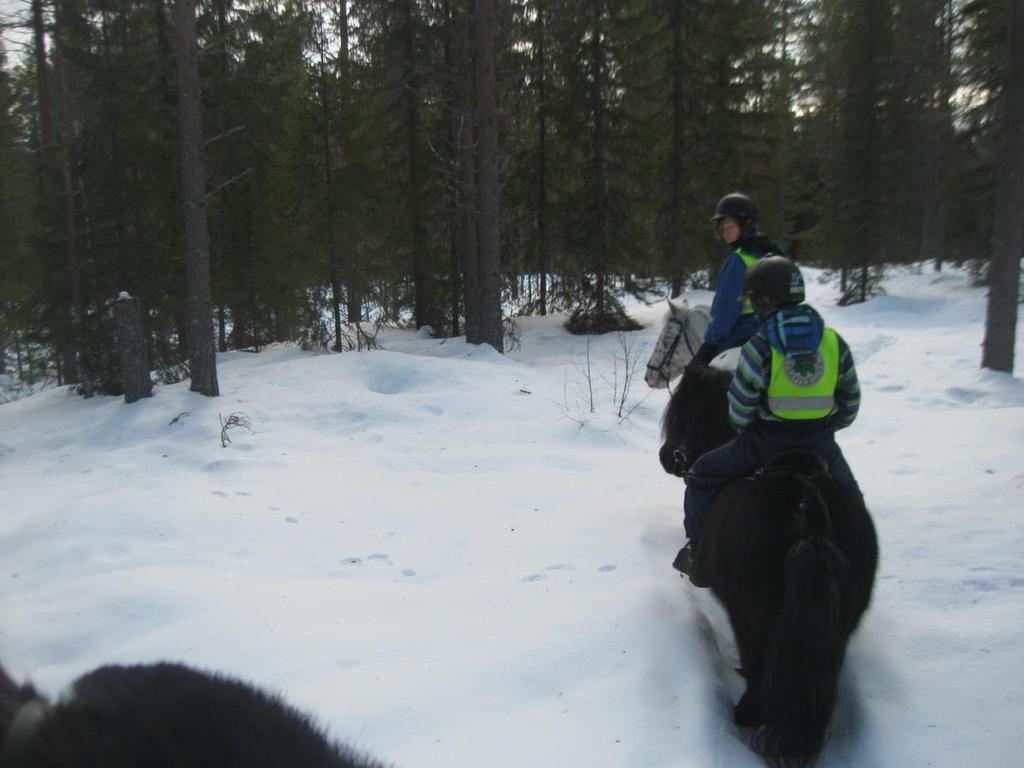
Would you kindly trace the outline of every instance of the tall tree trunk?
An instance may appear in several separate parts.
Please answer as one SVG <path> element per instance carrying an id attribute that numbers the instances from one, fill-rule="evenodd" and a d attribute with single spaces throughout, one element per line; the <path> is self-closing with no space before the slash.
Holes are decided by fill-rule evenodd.
<path id="1" fill-rule="evenodd" d="M 46 51 L 45 20 L 42 0 L 32 0 L 32 23 L 34 43 L 33 52 L 35 58 L 37 97 L 39 114 L 40 134 L 40 139 L 44 157 L 47 166 L 52 168 L 54 163 L 53 150 L 53 135 L 47 59 Z"/>
<path id="2" fill-rule="evenodd" d="M 669 232 L 669 239 L 667 244 L 666 263 L 670 271 L 672 281 L 671 294 L 674 299 L 682 292 L 684 276 L 682 248 L 682 219 L 683 215 L 682 196 L 683 175 L 682 158 L 684 107 L 682 80 L 683 72 L 683 0 L 671 0 L 672 62 L 671 80 L 672 102 L 672 141 L 670 157 L 671 193 Z"/>
<path id="3" fill-rule="evenodd" d="M 591 106 L 593 125 L 593 155 L 592 159 L 593 227 L 594 267 L 597 281 L 595 310 L 598 318 L 603 318 L 606 313 L 605 299 L 606 271 L 608 267 L 609 241 L 606 217 L 604 124 L 603 83 L 604 72 L 603 61 L 604 53 L 601 35 L 601 17 L 604 5 L 604 0 L 590 0 L 592 12 L 591 51 Z"/>
<path id="4" fill-rule="evenodd" d="M 170 78 L 170 67 L 169 63 L 173 54 L 172 47 L 169 42 L 169 33 L 167 19 L 165 12 L 165 0 L 152 0 L 153 19 L 155 38 L 160 64 L 158 68 L 160 91 L 163 95 L 167 104 L 172 104 L 175 97 Z"/>
<path id="5" fill-rule="evenodd" d="M 122 121 L 119 108 L 115 119 L 110 121 L 109 139 L 110 151 L 108 177 L 114 204 L 114 224 L 117 282 L 122 288 L 136 292 L 138 287 L 132 277 L 127 244 L 127 220 L 125 200 L 125 184 L 121 179 L 123 164 L 122 159 L 120 126 Z M 110 21 L 108 12 L 104 11 L 100 14 L 103 57 L 108 66 L 112 59 Z M 112 105 L 116 103 L 116 96 L 111 88 L 106 95 Z"/>
<path id="6" fill-rule="evenodd" d="M 460 215 L 459 174 L 459 114 L 457 94 L 457 84 L 461 74 L 458 67 L 457 56 L 458 41 L 457 10 L 449 0 L 443 3 L 446 31 L 443 49 L 445 71 L 452 86 L 450 108 L 447 113 L 448 121 L 448 147 L 447 166 L 451 175 L 450 192 L 446 199 L 446 207 L 449 241 L 449 311 L 451 319 L 450 334 L 454 338 L 460 335 L 460 326 L 462 279 L 459 250 Z"/>
<path id="7" fill-rule="evenodd" d="M 223 97 L 227 87 L 230 70 L 230 55 L 228 47 L 228 15 L 232 0 L 214 0 L 217 25 L 217 76 L 218 90 L 225 89 L 211 99 L 217 104 L 214 110 L 215 135 L 219 137 L 226 136 L 229 131 L 228 100 Z M 228 243 L 231 239 L 224 221 L 230 214 L 227 201 L 215 202 L 213 217 L 218 223 L 211 234 L 211 268 L 214 273 L 218 273 L 218 266 L 222 271 L 227 260 Z M 223 301 L 215 302 L 217 323 L 216 329 L 217 347 L 218 352 L 227 352 L 226 333 L 226 311 Z M 232 160 L 231 141 L 223 141 L 218 144 L 219 167 L 223 171 L 233 168 Z"/>
<path id="8" fill-rule="evenodd" d="M 54 37 L 59 88 L 62 173 L 65 207 L 65 230 L 71 287 L 71 353 L 65 355 L 66 377 L 69 382 L 79 381 L 83 396 L 90 399 L 93 395 L 92 368 L 82 349 L 82 325 L 83 315 L 82 282 L 72 169 L 69 144 L 73 137 L 67 87 L 66 74 L 61 25 L 58 17 L 55 21 Z"/>
<path id="9" fill-rule="evenodd" d="M 491 344 L 498 352 L 503 352 L 504 331 L 502 321 L 501 296 L 500 209 L 500 192 L 499 188 L 495 54 L 496 28 L 493 0 L 476 0 L 477 13 L 475 34 L 476 46 L 476 87 L 479 142 L 479 214 L 480 342 Z"/>
<path id="10" fill-rule="evenodd" d="M 339 353 L 343 351 L 343 333 L 341 313 L 341 306 L 343 301 L 339 259 L 336 242 L 335 223 L 335 192 L 332 174 L 332 160 L 330 142 L 332 132 L 329 95 L 329 82 L 326 58 L 327 37 L 323 25 L 323 11 L 321 5 L 318 17 L 318 32 L 320 99 L 322 130 L 322 160 L 324 172 L 324 187 L 326 211 L 326 241 L 328 270 L 331 289 L 331 306 L 334 325 L 334 350 Z"/>
<path id="11" fill-rule="evenodd" d="M 429 271 L 427 267 L 422 221 L 419 143 L 419 81 L 415 56 L 415 20 L 413 0 L 404 0 L 404 38 L 406 110 L 408 181 L 407 191 L 408 225 L 413 266 L 414 292 L 414 321 L 417 329 L 428 323 L 427 315 L 433 300 Z"/>
<path id="12" fill-rule="evenodd" d="M 174 11 L 175 26 L 174 35 L 178 80 L 178 118 L 181 141 L 182 188 L 184 216 L 188 338 L 191 358 L 191 390 L 210 397 L 219 396 L 211 301 L 209 242 L 207 228 L 205 198 L 205 185 L 201 152 L 203 142 L 195 12 L 195 0 L 175 0 Z"/>
<path id="13" fill-rule="evenodd" d="M 226 308 L 224 304 L 217 305 L 217 349 L 222 352 L 227 352 L 227 333 L 226 329 L 227 323 Z"/>
<path id="14" fill-rule="evenodd" d="M 472 0 L 460 0 L 456 12 L 456 96 L 455 111 L 459 175 L 459 249 L 462 261 L 463 274 L 466 340 L 470 343 L 480 343 L 480 310 L 481 302 L 477 226 L 477 192 L 473 108 L 474 74 L 472 55 Z"/>
<path id="15" fill-rule="evenodd" d="M 793 64 L 790 59 L 790 39 L 791 29 L 794 25 L 792 17 L 792 0 L 783 0 L 780 5 L 779 76 L 772 107 L 777 113 L 778 127 L 777 138 L 779 150 L 776 154 L 782 160 L 778 164 L 779 170 L 773 174 L 774 207 L 777 212 L 780 229 L 777 238 L 781 241 L 788 232 L 786 214 L 788 206 L 787 193 L 787 183 L 791 175 L 789 154 L 786 150 L 792 145 L 794 133 L 791 106 L 793 85 L 791 76 Z"/>
<path id="16" fill-rule="evenodd" d="M 547 179 L 546 146 L 547 129 L 546 74 L 547 67 L 545 41 L 545 0 L 536 0 L 537 23 L 537 70 L 536 74 L 538 107 L 538 198 L 537 227 L 539 266 L 539 309 L 542 316 L 547 314 L 548 294 L 548 274 L 550 270 L 546 228 L 547 212 Z"/>
<path id="17" fill-rule="evenodd" d="M 1020 74 L 1024 69 L 1024 0 L 1011 0 L 1008 61 L 1003 96 L 1005 102 L 1002 123 L 1002 150 L 997 171 L 997 188 L 993 237 L 993 252 L 988 275 L 989 286 L 983 347 L 982 367 L 1008 373 L 1013 373 L 1020 283 L 1020 261 L 1024 253 L 1024 79 Z"/>
<path id="18" fill-rule="evenodd" d="M 918 259 L 922 261 L 933 260 L 936 271 L 941 271 L 945 233 L 945 167 L 951 128 L 951 77 L 953 12 L 951 2 L 943 3 L 937 34 L 932 42 L 931 59 L 928 63 L 935 95 L 934 100 L 928 103 L 924 117 L 925 121 L 924 182 L 922 186 L 923 199 Z"/>
<path id="19" fill-rule="evenodd" d="M 460 294 L 462 289 L 461 272 L 459 253 L 459 227 L 460 219 L 458 211 L 458 199 L 456 198 L 452 204 L 453 210 L 450 215 L 449 226 L 450 248 L 449 259 L 451 279 L 450 304 L 451 324 L 451 336 L 456 337 L 461 335 L 460 315 L 461 311 Z"/>
<path id="20" fill-rule="evenodd" d="M 347 319 L 349 323 L 359 323 L 362 319 L 363 310 L 362 306 L 363 278 L 359 252 L 349 236 L 346 241 L 347 247 L 341 261 L 347 300 Z M 338 30 L 339 42 L 338 63 L 339 77 L 343 88 L 350 84 L 350 30 L 348 18 L 348 0 L 338 0 Z M 338 152 L 341 162 L 340 177 L 336 182 L 336 193 L 338 201 L 344 201 L 346 179 L 344 175 L 345 160 L 348 149 L 344 142 L 341 127 L 337 128 L 340 145 Z M 357 332 L 357 345 L 361 344 Z"/>
<path id="21" fill-rule="evenodd" d="M 123 292 L 115 303 L 115 313 L 120 361 L 121 383 L 126 404 L 152 396 L 152 386 L 145 337 L 139 307 L 139 300 Z"/>
<path id="22" fill-rule="evenodd" d="M 869 296 L 872 265 L 881 263 L 880 256 L 882 245 L 881 229 L 884 206 L 881 193 L 879 153 L 881 149 L 879 118 L 876 105 L 879 95 L 879 42 L 882 38 L 884 18 L 880 0 L 864 0 L 865 24 L 863 63 L 863 69 L 854 75 L 861 81 L 857 114 L 858 128 L 863 131 L 863 153 L 856 158 L 856 172 L 860 174 L 858 192 L 859 196 L 856 223 L 860 252 L 859 279 L 857 301 L 864 302 Z"/>

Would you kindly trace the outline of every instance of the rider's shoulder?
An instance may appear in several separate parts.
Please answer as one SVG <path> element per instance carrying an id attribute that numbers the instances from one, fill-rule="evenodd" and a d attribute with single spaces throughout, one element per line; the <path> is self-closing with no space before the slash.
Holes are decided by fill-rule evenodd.
<path id="1" fill-rule="evenodd" d="M 745 357 L 760 364 L 764 359 L 770 355 L 771 349 L 771 344 L 763 327 L 761 327 L 743 345 L 741 352 L 741 359 Z"/>

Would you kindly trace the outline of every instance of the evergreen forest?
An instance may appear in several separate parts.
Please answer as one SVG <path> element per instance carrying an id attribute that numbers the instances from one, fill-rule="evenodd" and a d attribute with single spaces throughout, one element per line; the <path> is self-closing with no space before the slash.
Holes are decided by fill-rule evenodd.
<path id="1" fill-rule="evenodd" d="M 214 350 L 256 350 L 278 341 L 338 352 L 373 347 L 376 327 L 399 324 L 502 347 L 514 340 L 514 316 L 565 312 L 571 331 L 598 332 L 629 326 L 622 297 L 711 287 L 726 251 L 709 222 L 719 197 L 739 189 L 758 201 L 761 228 L 798 261 L 827 269 L 849 304 L 874 296 L 884 268 L 899 263 L 964 264 L 984 283 L 1001 248 L 1012 250 L 1011 286 L 1019 281 L 1020 231 L 1000 240 L 999 223 L 1021 200 L 1020 160 L 1005 155 L 1020 90 L 1019 49 L 1021 0 L 198 0 L 4 0 L 0 56 L 0 374 L 15 382 L 78 384 L 83 394 L 121 392 L 115 304 L 128 295 L 138 301 L 148 364 L 164 382 L 186 378 L 206 327 Z M 998 191 L 1006 164 L 1018 167 L 1017 184 Z"/>

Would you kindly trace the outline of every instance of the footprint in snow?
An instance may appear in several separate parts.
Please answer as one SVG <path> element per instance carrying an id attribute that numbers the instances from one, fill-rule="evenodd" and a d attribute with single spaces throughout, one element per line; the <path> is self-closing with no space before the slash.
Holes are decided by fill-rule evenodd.
<path id="1" fill-rule="evenodd" d="M 212 494 L 213 495 L 226 498 L 227 494 L 222 491 L 216 490 L 211 492 Z"/>
<path id="2" fill-rule="evenodd" d="M 984 393 L 979 391 L 961 387 L 952 387 L 946 389 L 946 393 L 951 399 L 964 404 L 971 404 L 983 399 Z"/>
<path id="3" fill-rule="evenodd" d="M 351 566 L 358 566 L 362 564 L 362 558 L 356 557 L 351 557 L 340 560 L 341 564 Z"/>
<path id="4" fill-rule="evenodd" d="M 239 491 L 235 493 L 236 496 L 247 497 L 251 497 L 252 494 L 249 492 L 243 491 Z"/>
<path id="5" fill-rule="evenodd" d="M 285 521 L 291 524 L 296 524 L 300 521 L 297 519 L 293 517 L 289 516 L 285 518 Z"/>
<path id="6" fill-rule="evenodd" d="M 565 564 L 555 564 L 544 568 L 544 572 L 563 571 L 575 572 L 576 569 L 573 566 Z M 519 582 L 526 583 L 541 581 L 546 579 L 545 574 L 531 574 L 521 578 Z M 599 567 L 597 570 L 603 573 L 608 573 L 617 570 L 617 565 L 611 564 L 606 564 Z"/>
<path id="7" fill-rule="evenodd" d="M 575 571 L 575 567 L 565 564 L 553 564 L 542 569 L 546 572 L 561 571 L 567 571 L 571 572 Z M 542 574 L 533 574 L 522 577 L 520 580 L 521 583 L 527 583 L 540 581 L 546 579 L 546 576 Z"/>
<path id="8" fill-rule="evenodd" d="M 998 590 L 998 586 L 991 581 L 979 579 L 969 579 L 962 582 L 964 586 L 972 588 L 976 590 L 985 592 Z"/>
<path id="9" fill-rule="evenodd" d="M 416 571 L 412 569 L 405 569 L 401 572 L 403 577 L 412 577 L 416 576 Z"/>
<path id="10" fill-rule="evenodd" d="M 390 556 L 386 554 L 382 553 L 376 553 L 369 555 L 367 559 L 378 562 L 382 562 L 390 565 L 392 562 Z"/>

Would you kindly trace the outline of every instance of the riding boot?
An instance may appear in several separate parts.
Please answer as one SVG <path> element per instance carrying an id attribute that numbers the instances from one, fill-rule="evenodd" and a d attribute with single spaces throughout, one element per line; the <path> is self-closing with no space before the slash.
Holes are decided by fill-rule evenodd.
<path id="1" fill-rule="evenodd" d="M 691 538 L 679 552 L 673 562 L 673 567 L 682 574 L 688 576 L 692 584 L 697 587 L 704 588 L 710 586 L 708 576 L 699 556 L 699 544 L 697 540 Z"/>

